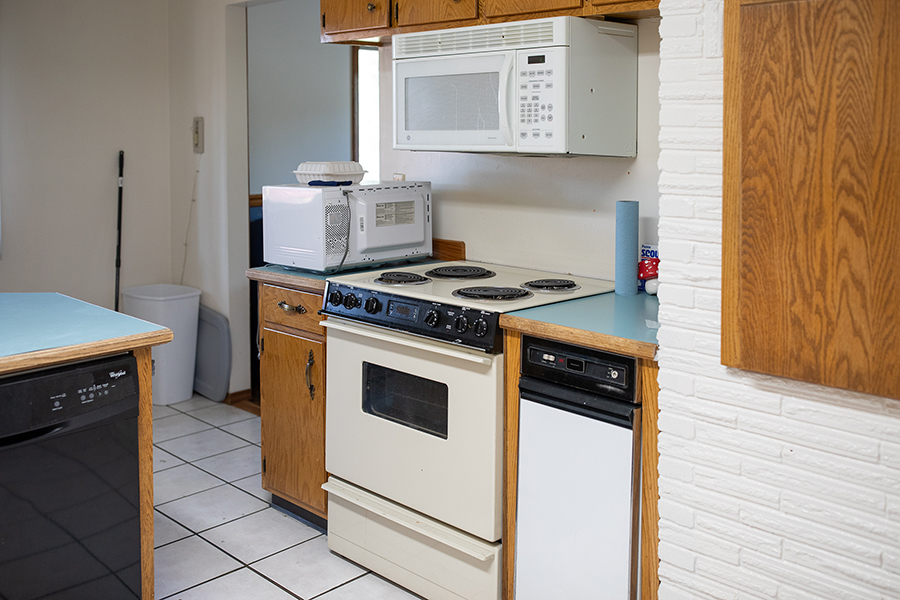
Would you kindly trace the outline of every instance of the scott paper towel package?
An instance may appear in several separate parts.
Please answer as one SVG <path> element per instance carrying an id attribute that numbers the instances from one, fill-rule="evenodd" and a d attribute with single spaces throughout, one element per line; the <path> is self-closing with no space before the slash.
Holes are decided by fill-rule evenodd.
<path id="1" fill-rule="evenodd" d="M 648 291 L 648 293 L 655 293 L 655 291 L 651 292 L 647 290 L 646 283 L 651 280 L 656 279 L 658 275 L 657 271 L 659 260 L 658 246 L 654 245 L 642 244 L 640 249 L 639 264 L 639 272 L 638 291 Z"/>

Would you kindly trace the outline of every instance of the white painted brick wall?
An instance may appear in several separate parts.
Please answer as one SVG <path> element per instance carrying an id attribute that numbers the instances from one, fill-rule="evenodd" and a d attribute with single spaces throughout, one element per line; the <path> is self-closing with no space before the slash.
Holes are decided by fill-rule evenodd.
<path id="1" fill-rule="evenodd" d="M 667 600 L 753 599 L 800 600 L 843 599 L 900 600 L 900 402 L 725 368 L 719 362 L 722 188 L 723 0 L 661 0 L 660 131 L 660 257 L 660 436 L 660 599 Z"/>

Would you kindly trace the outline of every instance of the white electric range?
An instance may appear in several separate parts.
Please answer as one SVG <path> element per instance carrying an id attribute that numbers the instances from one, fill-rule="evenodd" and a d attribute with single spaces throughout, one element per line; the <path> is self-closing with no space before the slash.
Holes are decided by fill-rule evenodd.
<path id="1" fill-rule="evenodd" d="M 614 282 L 506 266 L 459 261 L 329 277 L 322 312 L 327 315 L 326 400 L 326 470 L 332 475 L 325 487 L 329 494 L 329 545 L 331 549 L 430 599 L 493 600 L 499 598 L 501 569 L 503 401 L 503 350 L 498 318 L 501 313 L 613 291 Z"/>
<path id="2" fill-rule="evenodd" d="M 509 266 L 485 264 L 468 261 L 456 261 L 445 263 L 409 266 L 383 271 L 357 273 L 329 278 L 323 310 L 326 314 L 405 332 L 424 337 L 498 353 L 498 314 L 613 291 L 615 282 Z"/>

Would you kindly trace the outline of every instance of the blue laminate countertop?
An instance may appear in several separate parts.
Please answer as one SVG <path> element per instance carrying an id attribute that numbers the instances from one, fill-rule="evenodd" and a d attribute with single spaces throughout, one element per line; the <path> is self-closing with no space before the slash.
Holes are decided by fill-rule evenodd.
<path id="1" fill-rule="evenodd" d="M 621 296 L 609 293 L 511 312 L 501 316 L 501 327 L 530 334 L 569 339 L 574 343 L 588 344 L 603 349 L 649 358 L 654 358 L 657 345 L 658 316 L 659 302 L 657 297 L 641 292 L 634 296 Z"/>
<path id="2" fill-rule="evenodd" d="M 116 338 L 128 338 L 156 332 L 169 332 L 164 327 L 94 305 L 57 293 L 0 293 L 0 359 L 22 354 L 50 349 L 84 345 Z"/>

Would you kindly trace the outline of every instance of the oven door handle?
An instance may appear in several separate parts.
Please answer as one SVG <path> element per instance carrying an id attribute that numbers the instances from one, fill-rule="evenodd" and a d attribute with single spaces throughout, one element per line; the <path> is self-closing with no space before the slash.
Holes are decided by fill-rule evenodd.
<path id="1" fill-rule="evenodd" d="M 359 489 L 344 484 L 332 477 L 320 487 L 330 494 L 336 496 L 392 522 L 424 536 L 430 540 L 439 542 L 482 562 L 492 561 L 494 554 L 493 549 L 487 543 L 466 539 L 463 534 L 457 532 L 446 526 L 434 522 L 430 519 L 424 519 L 417 518 L 409 511 L 400 511 L 388 501 Z"/>
<path id="2" fill-rule="evenodd" d="M 488 366 L 493 365 L 493 357 L 488 355 L 476 355 L 449 347 L 440 346 L 436 344 L 418 340 L 410 336 L 399 336 L 373 328 L 348 324 L 331 319 L 319 323 L 325 327 L 377 340 L 405 346 L 411 348 L 422 350 Z"/>

